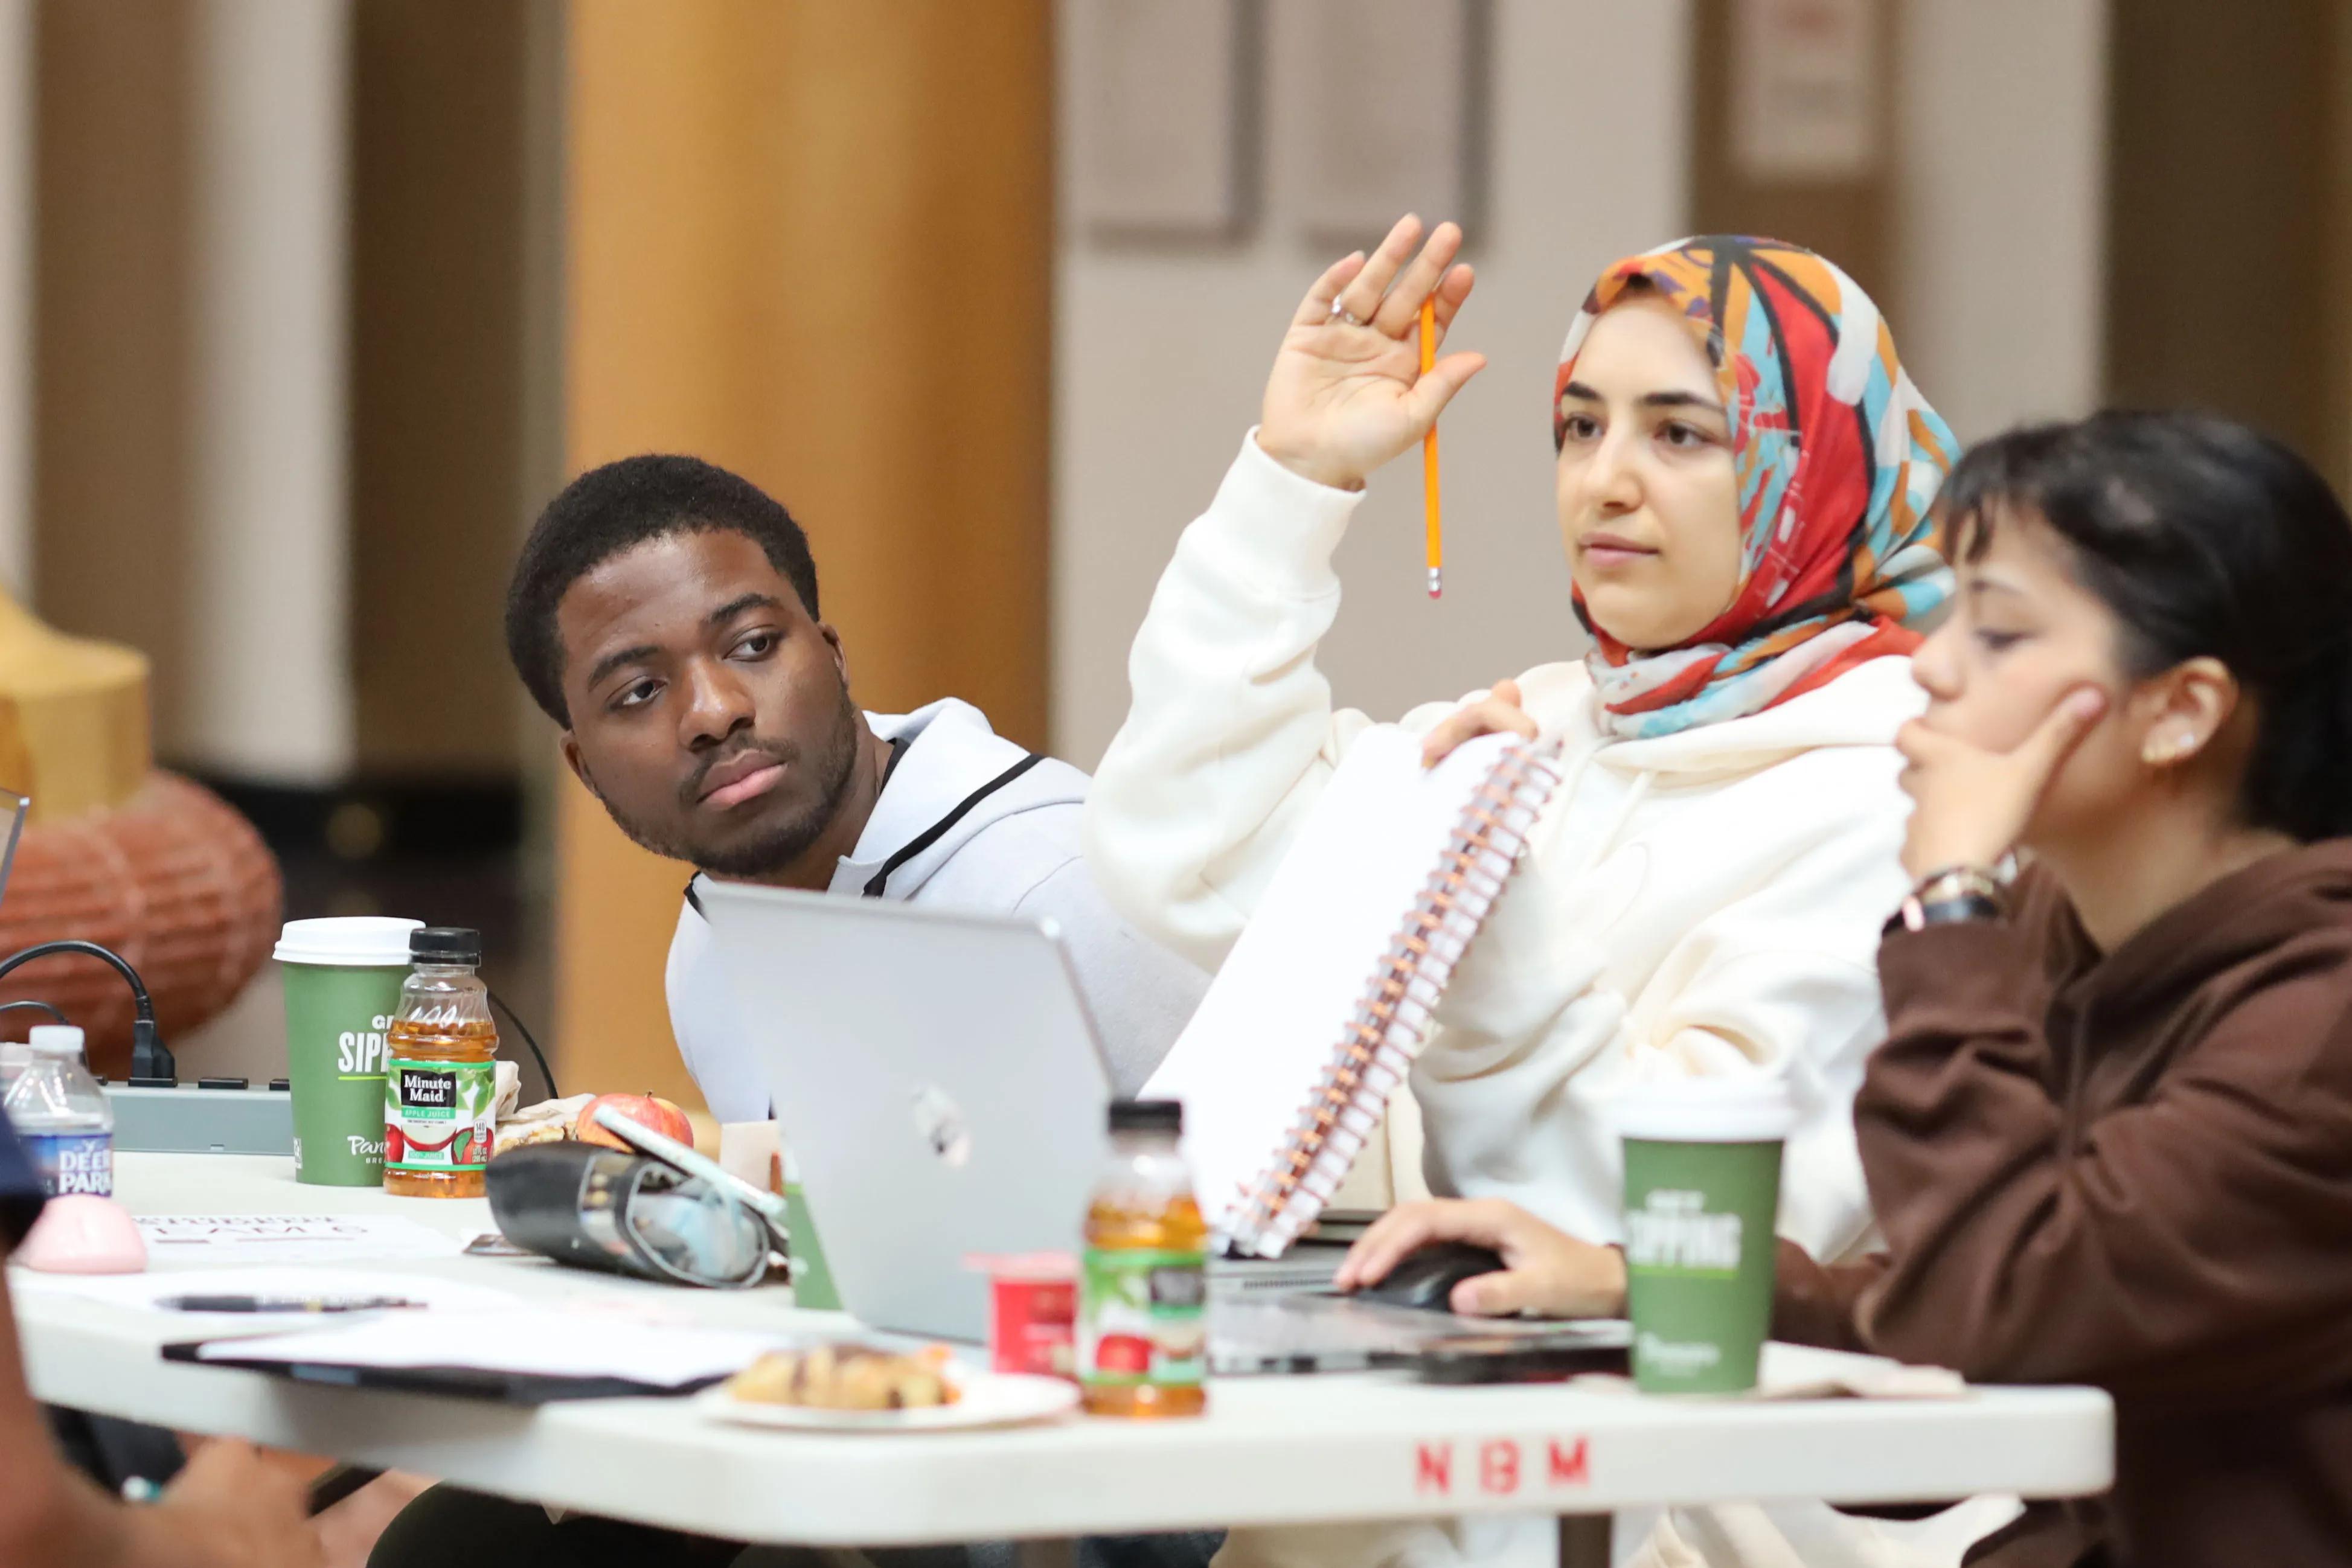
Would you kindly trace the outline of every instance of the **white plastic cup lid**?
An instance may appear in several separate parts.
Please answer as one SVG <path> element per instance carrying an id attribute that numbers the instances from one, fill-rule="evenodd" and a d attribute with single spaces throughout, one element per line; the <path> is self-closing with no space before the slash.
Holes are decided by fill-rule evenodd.
<path id="1" fill-rule="evenodd" d="M 409 935 L 424 925 L 421 920 L 384 916 L 346 916 L 297 920 L 285 923 L 272 956 L 279 962 L 317 966 L 363 967 L 406 967 L 410 964 Z"/>
<path id="2" fill-rule="evenodd" d="M 1784 1140 L 1793 1133 L 1798 1116 L 1794 1099 L 1784 1079 L 1760 1074 L 1659 1081 L 1626 1086 L 1612 1099 L 1612 1111 L 1622 1137 L 1652 1142 L 1740 1143 Z"/>
<path id="3" fill-rule="evenodd" d="M 36 1026 L 29 1030 L 27 1043 L 34 1054 L 74 1055 L 79 1058 L 84 1048 L 84 1031 L 79 1027 L 68 1025 L 48 1024 Z"/>

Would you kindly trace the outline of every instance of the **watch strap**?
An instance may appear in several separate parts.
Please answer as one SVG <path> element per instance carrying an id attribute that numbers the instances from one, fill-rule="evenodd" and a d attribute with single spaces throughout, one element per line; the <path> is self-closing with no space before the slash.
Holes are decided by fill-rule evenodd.
<path id="1" fill-rule="evenodd" d="M 1904 929 L 1916 932 L 1935 925 L 1973 922 L 1998 922 L 2006 916 L 2006 907 L 1998 901 L 1972 893 L 1932 900 L 1906 899 L 1897 917 Z"/>

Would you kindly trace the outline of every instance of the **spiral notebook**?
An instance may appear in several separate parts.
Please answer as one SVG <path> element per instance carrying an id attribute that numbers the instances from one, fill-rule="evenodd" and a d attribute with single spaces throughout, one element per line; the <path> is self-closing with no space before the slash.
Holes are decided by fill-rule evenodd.
<path id="1" fill-rule="evenodd" d="M 1383 726 L 1361 735 L 1337 768 L 1198 1010 L 1143 1092 L 1185 1102 L 1187 1156 L 1212 1227 L 1233 1252 L 1278 1258 L 1315 1218 L 1381 1124 L 1389 1100 L 1429 1038 L 1442 993 L 1511 874 L 1530 829 L 1559 781 L 1556 747 L 1496 735 L 1465 744 L 1433 769 L 1422 767 L 1420 737 Z"/>

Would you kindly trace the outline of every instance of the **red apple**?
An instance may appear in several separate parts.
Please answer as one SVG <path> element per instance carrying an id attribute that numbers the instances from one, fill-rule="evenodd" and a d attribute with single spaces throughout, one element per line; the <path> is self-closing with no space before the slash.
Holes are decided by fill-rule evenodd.
<path id="1" fill-rule="evenodd" d="M 595 1116 L 600 1108 L 610 1106 L 624 1117 L 691 1147 L 694 1141 L 691 1124 L 679 1106 L 652 1094 L 607 1093 L 592 1099 L 582 1110 L 574 1124 L 573 1134 L 575 1139 L 628 1151 L 629 1147 L 621 1138 L 596 1123 Z"/>
<path id="2" fill-rule="evenodd" d="M 1095 1345 L 1097 1371 L 1115 1375 L 1148 1375 L 1152 1363 L 1153 1344 L 1150 1338 L 1133 1334 L 1111 1333 L 1099 1335 Z"/>

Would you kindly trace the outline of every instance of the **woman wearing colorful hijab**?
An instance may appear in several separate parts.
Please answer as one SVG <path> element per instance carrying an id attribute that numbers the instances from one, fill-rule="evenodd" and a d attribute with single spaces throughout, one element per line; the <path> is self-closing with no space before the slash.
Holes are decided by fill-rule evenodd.
<path id="1" fill-rule="evenodd" d="M 1817 255 L 1771 241 L 1708 236 L 1629 258 L 1605 271 L 1568 335 L 1552 403 L 1559 519 L 1591 653 L 1539 665 L 1468 703 L 1422 706 L 1399 721 L 1435 755 L 1484 728 L 1559 737 L 1564 775 L 1508 893 L 1455 976 L 1389 1141 L 1399 1197 L 1419 1196 L 1413 1165 L 1438 1197 L 1504 1200 L 1572 1235 L 1619 1237 L 1620 1152 L 1605 1105 L 1622 1083 L 1650 1077 L 1770 1073 L 1786 1079 L 1802 1118 L 1787 1153 L 1780 1230 L 1818 1258 L 1849 1253 L 1872 1228 L 1850 1113 L 1865 1057 L 1885 1033 L 1873 961 L 1881 925 L 1906 894 L 1896 730 L 1923 706 L 1906 660 L 1951 584 L 1928 515 L 1955 444 L 1906 373 L 1876 308 L 1854 282 Z M 1424 298 L 1450 325 L 1473 287 L 1450 224 L 1429 239 L 1407 218 L 1372 256 L 1343 258 L 1311 288 L 1285 337 L 1254 429 L 1209 509 L 1186 529 L 1135 642 L 1130 713 L 1099 768 L 1088 803 L 1087 852 L 1100 886 L 1132 921 L 1210 968 L 1222 962 L 1346 749 L 1376 721 L 1335 706 L 1314 653 L 1340 607 L 1331 558 L 1370 471 L 1411 448 L 1483 360 L 1456 352 L 1420 375 L 1412 326 Z M 1305 1554 L 1369 1563 L 1483 1558 L 1500 1547 L 1463 1524 L 1368 1527 Z M 1285 1560 L 1304 1537 L 1236 1534 L 1228 1557 Z M 1399 1132 L 1417 1109 L 1426 1139 L 1417 1159 Z"/>
<path id="2" fill-rule="evenodd" d="M 1608 733 L 1624 738 L 1655 736 L 1755 713 L 1822 685 L 1874 658 L 1907 654 L 1921 640 L 1916 629 L 1948 595 L 1951 575 L 1933 544 L 1927 509 L 1954 455 L 1951 434 L 1908 380 L 1873 301 L 1832 265 L 1810 252 L 1771 242 L 1714 236 L 1620 261 L 1601 277 L 1569 332 L 1555 387 L 1554 444 L 1567 462 L 1570 439 L 1593 440 L 1596 397 L 1576 376 L 1579 359 L 1598 320 L 1615 305 L 1636 298 L 1676 317 L 1711 365 L 1728 434 L 1741 556 L 1738 586 L 1730 602 L 1702 630 L 1674 649 L 1637 650 L 1594 620 L 1580 580 L 1577 613 L 1598 647 L 1589 666 Z"/>

